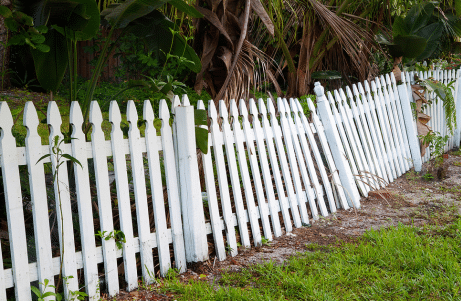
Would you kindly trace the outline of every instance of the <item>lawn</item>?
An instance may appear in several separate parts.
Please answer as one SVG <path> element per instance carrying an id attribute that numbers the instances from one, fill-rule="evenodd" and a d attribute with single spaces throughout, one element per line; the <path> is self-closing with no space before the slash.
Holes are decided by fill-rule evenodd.
<path id="1" fill-rule="evenodd" d="M 292 257 L 285 265 L 277 265 L 272 262 L 252 266 L 237 272 L 224 272 L 220 280 L 210 285 L 201 274 L 202 280 L 181 281 L 173 272 L 161 285 L 162 292 L 169 294 L 173 293 L 175 299 L 182 300 L 461 300 L 461 217 L 442 227 L 432 225 L 420 228 L 401 225 L 380 231 L 369 231 L 355 242 L 344 243 L 340 246 L 330 246 L 310 245 L 310 250 Z"/>

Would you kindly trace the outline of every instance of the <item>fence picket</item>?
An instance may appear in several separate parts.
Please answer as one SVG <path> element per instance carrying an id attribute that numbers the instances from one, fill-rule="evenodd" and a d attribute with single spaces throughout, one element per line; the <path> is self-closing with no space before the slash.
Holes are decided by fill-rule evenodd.
<path id="1" fill-rule="evenodd" d="M 247 214 L 244 209 L 242 194 L 238 170 L 237 165 L 237 161 L 235 155 L 235 151 L 233 133 L 230 127 L 227 109 L 225 104 L 222 99 L 219 103 L 219 112 L 222 119 L 222 124 L 224 143 L 225 148 L 226 152 L 227 163 L 231 180 L 234 202 L 236 210 L 237 215 L 237 219 L 240 231 L 239 231 L 241 238 L 243 247 L 250 247 L 250 241 L 248 232 L 247 221 Z M 257 242 L 255 240 L 255 245 Z"/>
<path id="2" fill-rule="evenodd" d="M 332 112 L 343 148 L 347 154 L 346 159 L 352 171 L 352 176 L 359 190 L 363 195 L 367 194 L 367 190 L 363 182 L 358 179 L 364 169 L 361 163 L 357 153 L 356 144 L 348 141 L 348 136 L 345 129 L 346 128 L 344 120 L 346 116 L 341 116 L 335 104 L 335 100 L 330 92 L 327 92 L 329 104 L 331 108 Z M 350 136 L 352 140 L 352 135 L 348 135 Z M 354 157 L 354 150 L 356 155 Z"/>
<path id="3" fill-rule="evenodd" d="M 149 217 L 149 212 L 147 202 L 145 174 L 144 170 L 142 150 L 142 144 L 139 130 L 137 125 L 138 119 L 138 114 L 133 100 L 128 101 L 126 117 L 130 125 L 128 133 L 128 137 L 130 153 L 135 199 L 136 207 L 137 227 L 139 236 L 142 272 L 142 276 L 146 284 L 150 284 L 154 282 L 154 268 L 152 250 L 152 246 Z M 169 264 L 169 255 L 168 246 L 158 246 L 160 269 L 162 272 Z M 165 233 L 156 233 L 158 239 L 164 237 Z"/>
<path id="4" fill-rule="evenodd" d="M 241 178 L 244 190 L 251 230 L 255 246 L 261 246 L 262 244 L 260 229 L 259 230 L 258 214 L 256 208 L 248 167 L 248 163 L 243 143 L 244 143 L 244 135 L 240 125 L 238 110 L 234 99 L 232 99 L 230 105 L 230 114 L 232 118 L 233 126 L 232 131 L 234 135 L 235 146 L 236 150 Z M 247 140 L 248 157 L 251 159 L 252 152 L 255 152 L 251 148 L 250 141 Z M 271 237 L 270 226 L 267 230 L 268 223 L 267 216 L 265 216 L 267 222 L 263 223 L 265 234 L 269 229 L 269 237 Z M 261 214 L 261 221 L 264 217 L 264 214 Z M 222 104 L 219 109 L 223 110 Z M 262 209 L 260 204 L 260 210 Z"/>
<path id="5" fill-rule="evenodd" d="M 296 193 L 296 199 L 292 203 L 292 210 L 299 210 L 301 217 L 302 223 L 309 224 L 309 218 L 307 212 L 305 194 L 301 186 L 301 182 L 299 176 L 299 172 L 293 148 L 293 144 L 286 119 L 286 112 L 281 98 L 278 98 L 277 102 L 278 106 L 280 121 L 280 127 L 275 114 L 275 109 L 270 101 L 268 99 L 268 106 L 274 133 L 276 141 L 277 149 L 279 156 L 285 158 L 285 154 L 281 150 L 286 148 L 286 152 L 288 159 L 286 166 L 287 170 L 289 170 L 285 179 L 285 184 L 287 187 L 287 177 L 291 177 L 292 182 Z M 293 205 L 297 200 L 296 207 L 293 207 Z M 305 185 L 307 189 L 310 185 Z M 275 131 L 274 129 L 275 124 Z"/>
<path id="6" fill-rule="evenodd" d="M 82 256 L 85 273 L 85 282 L 86 292 L 90 300 L 99 300 L 98 283 L 98 270 L 96 258 L 96 249 L 94 227 L 93 215 L 91 199 L 89 174 L 85 135 L 82 130 L 83 118 L 80 107 L 77 101 L 72 101 L 70 111 L 70 125 L 72 125 L 72 156 L 80 162 L 81 166 L 74 163 L 74 171 L 78 210 L 79 216 L 80 232 L 82 247 Z"/>
<path id="7" fill-rule="evenodd" d="M 118 208 L 120 219 L 120 227 L 125 235 L 125 243 L 123 243 L 123 259 L 125 274 L 125 280 L 127 284 L 127 290 L 130 291 L 137 287 L 137 276 L 135 252 L 135 240 L 133 230 L 130 196 L 125 154 L 120 146 L 124 144 L 123 135 L 120 126 L 122 120 L 119 107 L 116 101 L 111 101 L 109 109 L 109 120 L 112 124 L 111 137 L 111 147 L 113 158 L 113 162 L 117 192 Z"/>
<path id="8" fill-rule="evenodd" d="M 370 94 L 366 95 L 362 85 L 359 82 L 358 85 L 353 87 L 354 94 L 356 95 L 356 99 L 359 105 L 358 106 L 359 110 L 363 110 L 365 116 L 368 123 L 368 128 L 372 139 L 373 153 L 376 153 L 380 170 L 381 170 L 383 179 L 386 183 L 390 183 L 392 177 L 389 166 L 386 152 L 385 151 L 383 142 L 380 135 L 379 125 L 376 117 L 376 113 L 369 104 L 369 100 L 372 101 Z"/>
<path id="9" fill-rule="evenodd" d="M 70 196 L 67 165 L 62 163 L 58 168 L 56 158 L 53 154 L 53 149 L 56 137 L 60 141 L 64 139 L 60 129 L 62 122 L 58 107 L 54 101 L 48 102 L 47 116 L 47 120 L 50 130 L 49 142 L 53 175 L 59 167 L 58 177 L 55 178 L 54 183 L 56 207 L 60 246 L 60 256 L 62 256 L 62 275 L 68 281 L 63 281 L 64 289 L 64 297 L 69 299 L 69 292 L 78 290 L 78 282 L 76 278 L 67 278 L 76 275 L 77 269 L 75 260 L 75 247 L 73 231 L 73 223 Z"/>
<path id="10" fill-rule="evenodd" d="M 271 167 L 276 185 L 277 194 L 279 203 L 284 221 L 285 229 L 286 232 L 292 232 L 292 226 L 289 211 L 290 206 L 295 199 L 293 187 L 290 176 L 285 182 L 285 184 L 288 195 L 288 201 L 285 193 L 284 186 L 280 169 L 285 179 L 287 172 L 286 167 L 286 158 L 283 153 L 280 156 L 280 165 L 279 163 L 276 151 L 274 145 L 275 135 L 273 130 L 274 124 L 270 125 L 267 116 L 267 112 L 264 100 L 260 98 L 258 101 L 259 112 L 262 117 L 263 130 L 269 155 Z M 301 222 L 299 212 L 292 209 L 292 214 L 295 226 L 300 228 Z"/>
<path id="11" fill-rule="evenodd" d="M 328 216 L 328 212 L 325 205 L 323 197 L 323 191 L 319 183 L 312 160 L 312 156 L 306 140 L 304 129 L 300 124 L 298 116 L 291 109 L 286 98 L 282 98 L 283 104 L 287 113 L 286 117 L 291 135 L 296 156 L 299 166 L 301 174 L 313 219 L 315 220 L 319 219 L 317 205 L 319 206 L 322 216 Z M 293 115 L 298 117 L 296 120 L 298 125 L 294 124 Z M 318 200 L 316 205 L 315 199 Z"/>
<path id="12" fill-rule="evenodd" d="M 362 182 L 365 189 L 365 198 L 370 190 L 370 180 L 367 174 L 370 170 L 370 168 L 364 153 L 362 147 L 358 147 L 361 145 L 361 141 L 359 140 L 357 132 L 351 111 L 344 92 L 342 89 L 334 91 L 335 98 L 339 108 L 339 111 L 343 120 L 343 123 L 346 131 L 346 135 L 349 140 L 349 144 L 352 148 L 355 159 L 357 163 L 358 172 L 356 180 Z"/>
<path id="13" fill-rule="evenodd" d="M 174 154 L 174 148 L 172 130 L 169 124 L 170 114 L 165 100 L 161 99 L 159 109 L 159 116 L 162 121 L 161 134 L 161 141 L 163 148 L 163 156 L 166 182 L 168 195 L 169 211 L 173 241 L 173 245 L 175 258 L 175 266 L 179 272 L 186 272 L 186 259 L 183 228 L 181 221 L 181 207 L 180 203 L 178 181 L 176 171 L 177 169 Z M 146 140 L 148 131 L 150 136 L 156 136 L 156 131 L 153 126 L 154 114 L 149 100 L 146 100 L 144 106 L 144 119 L 153 127 L 149 127 L 149 132 L 146 128 Z M 159 178 L 157 179 L 158 191 L 163 191 L 159 166 L 154 176 Z M 161 201 L 154 206 L 163 207 L 163 195 L 158 197 Z M 154 155 L 158 160 L 158 151 Z M 164 208 L 162 213 L 156 213 L 165 215 Z M 158 219 L 164 219 L 160 217 Z"/>
<path id="14" fill-rule="evenodd" d="M 239 111 L 242 118 L 243 131 L 246 143 L 248 158 L 250 162 L 250 166 L 258 203 L 260 215 L 264 233 L 264 237 L 270 241 L 272 241 L 272 233 L 270 225 L 268 204 L 266 202 L 262 184 L 261 174 L 259 168 L 258 160 L 255 145 L 255 139 L 254 134 L 248 119 L 248 111 L 245 105 L 245 101 L 242 99 L 239 103 Z M 236 145 L 238 140 L 237 136 L 242 135 L 240 127 L 239 116 L 235 102 L 236 101 L 231 101 L 231 114 L 233 117 L 233 122 L 234 136 L 236 140 Z M 251 182 L 250 183 L 248 192 L 253 193 Z M 242 142 L 240 148 L 244 150 Z M 246 164 L 246 158 L 242 158 Z M 247 193 L 247 189 L 245 189 L 245 193 Z M 242 172 L 245 169 L 241 169 Z M 259 229 L 259 224 L 257 226 Z"/>
<path id="15" fill-rule="evenodd" d="M 93 157 L 94 167 L 96 182 L 100 224 L 101 232 L 109 236 L 114 230 L 112 211 L 112 206 L 108 173 L 108 169 L 107 158 L 105 148 L 105 141 L 104 134 L 101 127 L 103 119 L 101 111 L 97 101 L 91 101 L 89 120 L 92 125 L 91 142 Z M 118 277 L 116 246 L 114 238 L 108 240 L 101 238 L 103 248 L 104 260 L 104 269 L 106 280 L 108 287 L 108 292 L 109 296 L 113 296 L 118 293 L 119 284 Z"/>
<path id="16" fill-rule="evenodd" d="M 376 111 L 377 119 L 377 125 L 380 130 L 381 136 L 384 141 L 384 148 L 389 165 L 391 174 L 392 175 L 391 180 L 392 181 L 398 177 L 397 174 L 396 160 L 395 155 L 393 151 L 388 133 L 389 126 L 388 121 L 383 112 L 383 104 L 381 98 L 380 91 L 378 91 L 375 81 L 371 81 L 371 91 L 373 92 L 373 100 L 368 102 L 371 106 L 372 110 Z M 370 95 L 369 89 L 370 88 L 365 81 L 365 88 Z"/>
<path id="17" fill-rule="evenodd" d="M 13 120 L 11 113 L 6 101 L 0 101 L 0 126 L 1 130 L 0 151 L 0 161 L 2 168 L 3 186 L 5 195 L 9 237 L 13 278 L 15 286 L 15 294 L 16 300 L 31 300 L 30 281 L 28 263 L 27 245 L 25 225 L 22 199 L 19 169 L 17 162 L 16 141 L 12 134 Z"/>
<path id="18" fill-rule="evenodd" d="M 223 145 L 223 134 L 220 130 L 218 122 L 218 116 L 213 99 L 208 102 L 209 117 L 211 120 L 211 134 L 218 181 L 220 192 L 221 205 L 222 207 L 224 224 L 226 233 L 226 238 L 230 255 L 234 256 L 238 254 L 237 243 L 235 233 L 235 226 L 232 209 L 230 195 L 228 190 L 229 186 L 227 176 L 226 165 L 224 160 Z"/>
<path id="19" fill-rule="evenodd" d="M 312 159 L 311 150 L 317 162 L 318 169 L 323 181 L 328 200 L 330 201 L 330 212 L 334 213 L 336 209 L 334 205 L 334 201 L 331 192 L 331 187 L 327 179 L 322 160 L 318 161 L 318 150 L 309 125 L 305 128 L 300 118 L 300 114 L 305 119 L 304 113 L 298 109 L 296 101 L 291 97 L 289 106 L 293 114 L 296 125 L 294 125 L 299 136 L 304 155 L 306 159 L 308 167 L 308 171 L 314 185 L 316 191 L 317 199 L 321 214 L 325 217 L 328 213 L 325 203 L 323 190 L 318 180 L 316 170 Z M 311 146 L 310 150 L 306 140 L 309 140 Z M 286 103 L 286 107 L 288 107 L 288 103 Z M 290 119 L 290 120 L 292 124 L 292 119 Z"/>
<path id="20" fill-rule="evenodd" d="M 208 150 L 206 154 L 202 152 L 202 158 L 205 180 L 207 196 L 207 201 L 209 210 L 212 229 L 216 253 L 218 260 L 223 261 L 226 257 L 226 253 L 222 231 L 223 229 L 223 224 L 220 217 L 217 195 L 215 179 L 213 169 L 213 165 L 211 151 L 211 135 L 209 134 Z M 197 109 L 202 110 L 206 110 L 202 100 L 198 100 Z M 163 120 L 167 120 L 165 116 L 161 116 Z M 206 128 L 206 126 L 202 126 L 200 127 Z M 166 106 L 166 103 L 162 104 Z M 161 109 L 160 112 L 164 112 Z"/>
<path id="21" fill-rule="evenodd" d="M 25 104 L 23 123 L 27 127 L 28 135 L 26 136 L 25 143 L 28 172 L 33 215 L 35 244 L 36 249 L 38 274 L 39 284 L 39 288 L 42 293 L 50 292 L 54 292 L 53 288 L 49 286 L 45 289 L 43 283 L 47 278 L 50 285 L 55 286 L 54 275 L 52 268 L 52 252 L 51 245 L 50 228 L 48 216 L 48 208 L 45 175 L 43 164 L 36 164 L 43 154 L 38 151 L 42 147 L 41 138 L 38 134 L 37 129 L 39 122 L 38 116 L 35 108 L 33 102 L 29 101 Z M 50 296 L 44 300 L 51 300 Z"/>
<path id="22" fill-rule="evenodd" d="M 404 130 L 405 126 L 404 117 L 403 117 L 401 101 L 398 92 L 397 84 L 393 73 L 391 73 L 390 76 L 386 76 L 386 81 L 391 80 L 388 83 L 389 87 L 394 98 L 396 108 L 399 121 L 399 128 Z M 405 152 L 405 156 L 404 158 L 407 163 L 407 170 L 413 167 L 409 145 L 408 140 L 407 131 L 403 130 L 400 130 L 402 137 L 404 145 Z"/>
<path id="23" fill-rule="evenodd" d="M 146 121 L 145 136 L 146 141 L 148 166 L 154 218 L 158 255 L 159 253 L 159 267 L 161 276 L 165 276 L 171 266 L 169 253 L 169 245 L 168 241 L 166 215 L 163 194 L 163 189 L 161 176 L 159 152 L 161 142 L 159 138 L 156 134 L 156 130 L 153 125 L 154 115 L 150 100 L 144 101 L 144 120 Z M 172 229 L 177 230 L 171 234 L 175 243 L 180 243 L 184 251 L 184 244 L 182 232 L 182 225 L 175 224 L 175 228 L 172 223 L 182 221 L 178 216 L 180 216 L 180 206 L 170 206 L 170 214 Z M 129 121 L 132 127 L 137 126 L 137 114 L 132 114 L 135 112 L 130 110 Z M 171 171 L 168 171 L 168 168 L 173 168 L 174 173 L 177 167 L 165 165 L 165 175 L 171 176 Z M 180 258 L 179 261 L 185 264 L 185 254 L 184 258 Z M 177 185 L 177 180 L 175 176 L 174 181 L 176 184 L 176 193 L 178 192 Z M 179 197 L 175 200 L 179 201 Z M 179 240 L 178 239 L 182 240 L 182 244 Z M 136 109 L 132 107 L 134 111 Z"/>
<path id="24" fill-rule="evenodd" d="M 349 87 L 346 87 L 346 92 L 349 99 L 352 112 L 354 116 L 355 122 L 360 138 L 360 140 L 365 151 L 365 155 L 369 163 L 370 173 L 366 175 L 373 189 L 377 189 L 382 186 L 384 186 L 382 182 L 383 176 L 373 144 L 364 111 L 363 106 L 360 102 L 357 89 L 355 85 L 353 85 L 354 92 L 357 92 L 355 99 L 353 94 Z"/>
<path id="25" fill-rule="evenodd" d="M 249 99 L 249 107 L 250 115 L 252 115 L 253 126 L 253 130 L 252 139 L 254 135 L 259 156 L 260 164 L 263 176 L 265 190 L 269 208 L 274 236 L 278 237 L 282 235 L 281 227 L 279 217 L 279 212 L 277 203 L 275 196 L 273 184 L 272 179 L 269 168 L 269 164 L 267 156 L 266 148 L 264 142 L 264 133 L 260 123 L 258 113 L 254 99 Z M 250 131 L 249 121 L 247 125 L 244 118 L 244 131 Z M 274 178 L 276 173 L 280 179 L 280 173 L 276 172 L 278 171 L 274 171 Z M 258 176 L 254 177 L 258 179 Z M 279 207 L 283 208 L 282 206 Z"/>

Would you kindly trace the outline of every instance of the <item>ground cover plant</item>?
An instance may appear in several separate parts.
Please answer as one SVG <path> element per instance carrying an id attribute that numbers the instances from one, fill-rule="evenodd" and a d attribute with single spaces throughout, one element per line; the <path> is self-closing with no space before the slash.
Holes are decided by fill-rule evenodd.
<path id="1" fill-rule="evenodd" d="M 255 265 L 238 272 L 225 272 L 219 281 L 212 284 L 200 280 L 196 281 L 181 282 L 178 277 L 169 277 L 164 284 L 163 291 L 175 293 L 174 297 L 179 300 L 409 300 L 459 300 L 461 296 L 460 274 L 461 270 L 461 219 L 457 218 L 445 226 L 430 225 L 421 228 L 401 224 L 381 231 L 370 230 L 354 242 L 341 243 L 337 246 L 324 246 L 313 244 L 308 246 L 309 251 L 294 256 L 281 266 L 272 262 Z"/>

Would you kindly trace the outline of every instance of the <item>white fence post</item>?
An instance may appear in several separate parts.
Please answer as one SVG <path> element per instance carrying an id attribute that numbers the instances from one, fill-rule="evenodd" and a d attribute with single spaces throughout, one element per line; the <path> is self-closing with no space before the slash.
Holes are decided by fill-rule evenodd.
<path id="1" fill-rule="evenodd" d="M 316 81 L 314 91 L 317 96 L 317 104 L 318 112 L 324 127 L 326 136 L 337 168 L 338 169 L 340 178 L 345 190 L 348 192 L 348 196 L 352 201 L 355 208 L 360 208 L 360 196 L 355 183 L 353 174 L 347 161 L 343 147 L 337 131 L 336 125 L 331 112 L 328 101 L 325 96 L 324 89 L 320 84 L 321 83 Z"/>
<path id="2" fill-rule="evenodd" d="M 405 75 L 406 74 L 402 73 L 402 84 L 398 85 L 398 93 L 401 101 L 403 117 L 404 122 L 410 148 L 411 155 L 413 162 L 414 167 L 416 172 L 421 171 L 422 167 L 422 161 L 420 153 L 420 144 L 417 135 L 417 130 L 415 125 L 411 106 L 409 97 L 407 92 L 408 88 L 405 82 Z"/>
<path id="3" fill-rule="evenodd" d="M 199 172 L 198 168 L 197 159 L 195 137 L 194 107 L 190 106 L 182 106 L 174 108 L 176 133 L 178 169 L 179 173 L 178 177 L 179 181 L 185 245 L 186 247 L 186 258 L 187 262 L 198 262 L 208 260 L 208 250 L 205 226 L 204 212 L 201 193 Z"/>
<path id="4" fill-rule="evenodd" d="M 456 127 L 454 133 L 454 142 L 453 146 L 456 147 L 460 148 L 461 132 L 461 81 L 460 77 L 461 73 L 461 69 L 458 69 L 456 75 L 455 95 L 456 107 L 456 123 L 457 121 Z"/>

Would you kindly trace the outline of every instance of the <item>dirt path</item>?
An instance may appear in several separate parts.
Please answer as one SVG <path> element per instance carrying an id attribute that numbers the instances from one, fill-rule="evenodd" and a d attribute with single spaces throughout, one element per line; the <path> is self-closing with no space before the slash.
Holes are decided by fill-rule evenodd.
<path id="1" fill-rule="evenodd" d="M 224 261 L 218 262 L 212 255 L 209 261 L 191 266 L 187 272 L 179 276 L 182 280 L 197 279 L 206 280 L 212 283 L 219 280 L 221 272 L 225 270 L 237 272 L 246 266 L 271 260 L 280 263 L 298 252 L 306 251 L 311 244 L 339 244 L 345 241 L 353 241 L 371 228 L 376 229 L 401 224 L 413 224 L 418 226 L 428 223 L 436 223 L 443 224 L 451 220 L 456 216 L 461 214 L 461 152 L 451 152 L 443 164 L 448 167 L 445 179 L 439 181 L 435 180 L 429 181 L 412 171 L 408 172 L 393 182 L 384 190 L 370 194 L 367 198 L 361 198 L 361 209 L 339 210 L 335 214 L 314 222 L 311 226 L 294 229 L 291 233 L 287 233 L 259 248 L 239 249 L 239 256 L 229 257 Z M 156 293 L 155 290 L 142 290 L 134 292 L 122 292 L 116 300 L 170 300 L 174 296 Z M 427 169 L 426 163 L 422 171 Z"/>

